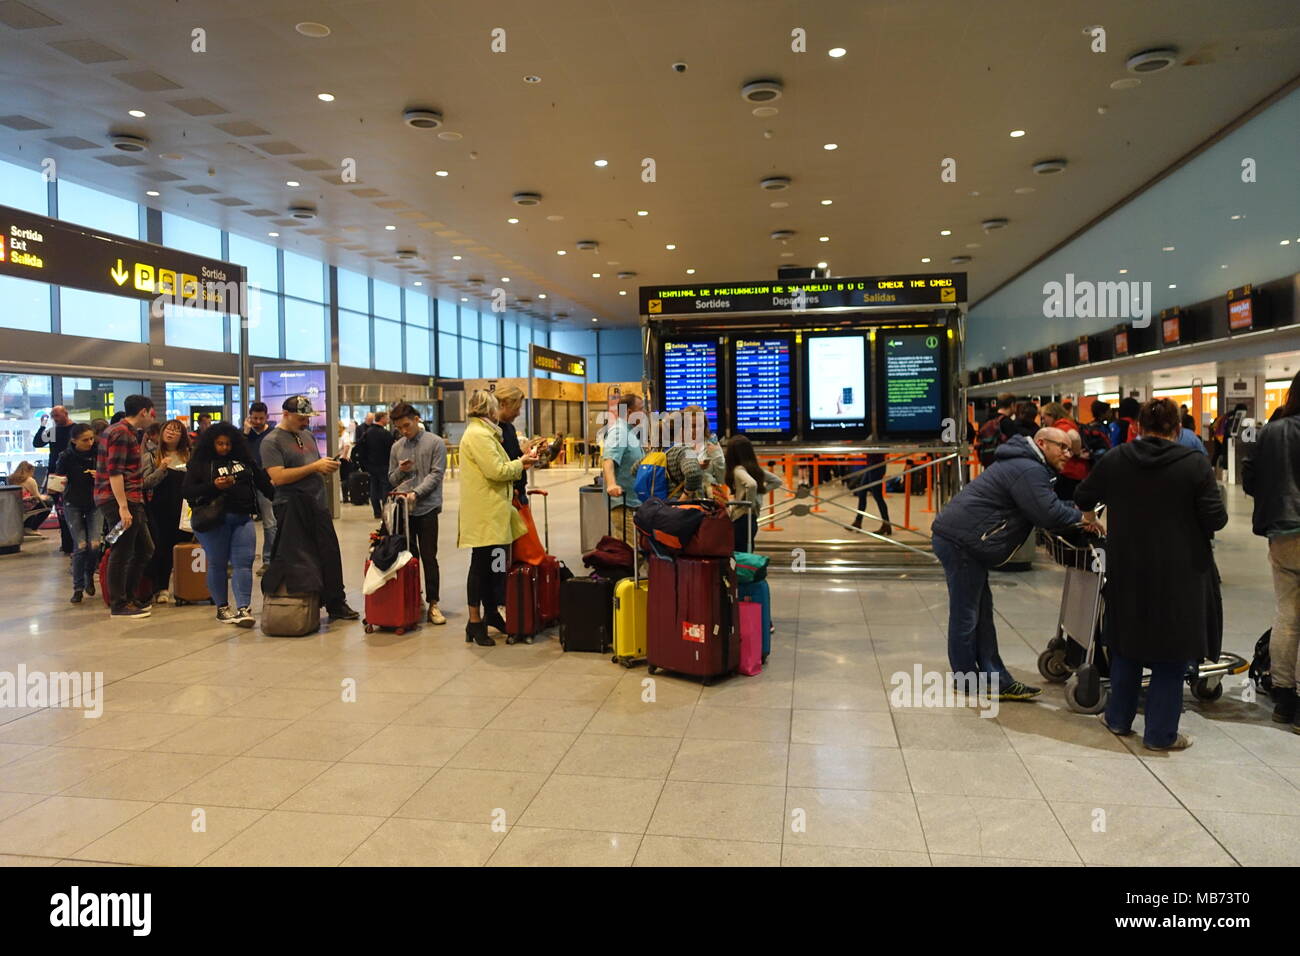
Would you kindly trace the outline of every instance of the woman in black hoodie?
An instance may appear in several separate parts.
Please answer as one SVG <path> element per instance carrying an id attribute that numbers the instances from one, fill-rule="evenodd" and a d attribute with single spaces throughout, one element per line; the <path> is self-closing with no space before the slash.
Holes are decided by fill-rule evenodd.
<path id="1" fill-rule="evenodd" d="M 209 592 L 217 608 L 217 620 L 250 629 L 255 623 L 251 611 L 252 567 L 257 542 L 251 517 L 259 512 L 256 491 L 272 498 L 274 489 L 265 471 L 254 461 L 241 431 L 229 423 L 217 421 L 203 432 L 187 467 L 183 492 L 184 498 L 195 508 L 221 500 L 221 520 L 213 527 L 194 530 L 206 555 L 206 575 Z M 231 568 L 230 580 L 235 593 L 235 609 L 228 604 L 227 565 Z"/>
<path id="2" fill-rule="evenodd" d="M 64 516 L 73 544 L 71 568 L 74 588 L 71 603 L 82 603 L 83 593 L 95 596 L 95 577 L 98 561 L 98 544 L 102 536 L 102 522 L 93 500 L 96 465 L 95 434 L 90 424 L 78 423 L 71 426 L 68 445 L 59 456 L 54 471 L 68 480 L 63 495 Z"/>
<path id="3" fill-rule="evenodd" d="M 1114 734 L 1127 736 L 1136 715 L 1143 665 L 1151 671 L 1145 711 L 1144 745 L 1154 751 L 1183 750 L 1192 742 L 1177 730 L 1182 707 L 1182 682 L 1189 665 L 1219 654 L 1222 636 L 1222 609 L 1218 575 L 1211 548 L 1212 534 L 1226 525 L 1228 516 L 1207 456 L 1175 441 L 1180 426 L 1178 407 L 1166 398 L 1142 404 L 1135 425 L 1142 438 L 1119 445 L 1100 459 L 1075 492 L 1075 500 L 1089 519 L 1098 502 L 1106 503 L 1109 531 L 1105 547 L 1106 585 L 1105 639 L 1110 659 L 1110 694 L 1103 721 Z"/>

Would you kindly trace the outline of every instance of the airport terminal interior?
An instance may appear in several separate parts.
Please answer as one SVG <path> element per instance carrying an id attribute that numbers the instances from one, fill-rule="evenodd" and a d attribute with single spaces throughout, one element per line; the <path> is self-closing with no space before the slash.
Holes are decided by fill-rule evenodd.
<path id="1" fill-rule="evenodd" d="M 1300 8 L 1292 0 L 966 3 L 955 0 L 422 2 L 418 0 L 0 0 L 0 863 L 9 866 L 1035 866 L 1246 867 L 1300 865 L 1300 730 L 1265 636 L 1287 631 L 1293 683 L 1300 565 L 1280 565 L 1292 527 L 1261 529 L 1261 512 L 1300 514 L 1299 472 L 1259 466 L 1300 411 Z M 1157 691 L 1142 692 L 1129 735 L 1112 725 L 1130 633 L 1135 592 L 1147 621 L 1201 621 L 1201 660 L 1185 660 L 1175 744 L 1145 719 Z M 1202 484 L 1135 478 L 1087 528 L 1072 489 L 1159 444 L 1165 408 L 1177 419 L 1165 442 Z M 198 461 L 260 427 L 260 402 L 274 431 L 224 482 L 249 494 L 183 500 Z M 997 494 L 1018 535 L 967 584 L 976 544 L 953 544 L 975 501 Z M 982 661 L 990 621 L 1001 660 L 964 689 L 949 616 L 968 602 Z M 314 603 L 290 585 L 308 567 L 327 589 L 335 536 L 346 596 Z M 1189 572 L 1181 538 L 1153 539 L 1178 514 L 1211 569 Z M 232 564 L 226 605 L 208 560 L 220 536 Z M 392 505 L 390 473 L 418 475 L 421 491 Z M 273 633 L 272 619 L 307 608 L 306 634 Z M 145 566 L 121 556 L 148 536 L 156 552 Z M 1206 494 L 1227 518 L 1209 529 L 1198 519 Z M 133 528 L 109 527 L 134 487 Z M 82 434 L 94 467 L 67 467 Z"/>

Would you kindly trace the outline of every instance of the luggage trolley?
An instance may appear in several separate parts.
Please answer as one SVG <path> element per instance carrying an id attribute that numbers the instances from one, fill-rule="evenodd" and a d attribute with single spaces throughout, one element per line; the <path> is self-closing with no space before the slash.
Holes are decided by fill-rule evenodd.
<path id="1" fill-rule="evenodd" d="M 1104 538 L 1086 535 L 1081 542 L 1050 532 L 1043 532 L 1054 560 L 1066 569 L 1066 574 L 1056 632 L 1038 659 L 1039 674 L 1052 683 L 1065 682 L 1065 702 L 1072 712 L 1087 714 L 1100 713 L 1106 706 L 1109 689 L 1108 656 L 1102 633 L 1105 610 Z M 1244 672 L 1250 664 L 1237 654 L 1221 653 L 1218 660 L 1189 667 L 1185 679 L 1195 698 L 1206 702 L 1217 700 L 1223 693 L 1223 679 L 1227 676 Z M 1148 686 L 1150 677 L 1143 675 L 1142 686 Z"/>

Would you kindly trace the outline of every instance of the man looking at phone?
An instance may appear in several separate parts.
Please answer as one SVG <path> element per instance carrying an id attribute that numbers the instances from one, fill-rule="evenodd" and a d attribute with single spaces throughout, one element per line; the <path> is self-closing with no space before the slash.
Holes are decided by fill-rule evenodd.
<path id="1" fill-rule="evenodd" d="M 446 445 L 442 439 L 423 428 L 418 413 L 409 403 L 399 402 L 391 408 L 391 419 L 398 436 L 391 446 L 387 477 L 394 490 L 405 495 L 410 518 L 409 551 L 421 561 L 425 586 L 425 598 L 428 603 L 427 622 L 437 625 L 446 624 L 446 619 L 439 608 L 438 534 L 446 459 Z"/>
<path id="2" fill-rule="evenodd" d="M 340 550 L 330 511 L 328 493 L 322 476 L 336 473 L 341 465 L 336 458 L 321 458 L 309 424 L 314 411 L 308 398 L 298 394 L 285 400 L 282 407 L 284 413 L 277 427 L 261 441 L 262 464 L 276 489 L 273 505 L 281 535 L 287 530 L 285 515 L 291 499 L 301 496 L 309 502 L 315 518 L 310 529 L 315 536 L 315 550 L 320 566 L 322 584 L 320 598 L 331 619 L 355 620 L 360 615 L 346 603 Z"/>

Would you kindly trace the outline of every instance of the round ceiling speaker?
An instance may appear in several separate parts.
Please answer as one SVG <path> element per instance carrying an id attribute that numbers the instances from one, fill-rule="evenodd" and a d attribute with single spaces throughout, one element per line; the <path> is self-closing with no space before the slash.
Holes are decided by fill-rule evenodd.
<path id="1" fill-rule="evenodd" d="M 525 206 L 534 206 L 539 204 L 542 200 L 541 194 L 533 192 L 517 192 L 512 196 L 512 200 L 516 205 Z"/>
<path id="2" fill-rule="evenodd" d="M 1035 174 L 1042 175 L 1049 175 L 1058 173 L 1064 171 L 1068 164 L 1067 160 L 1063 159 L 1049 159 L 1034 163 L 1032 169 Z"/>
<path id="3" fill-rule="evenodd" d="M 289 207 L 288 212 L 292 218 L 302 220 L 314 220 L 317 216 L 317 211 L 314 206 L 307 204 L 296 204 Z"/>
<path id="4" fill-rule="evenodd" d="M 332 32 L 330 27 L 322 23 L 310 21 L 303 21 L 295 25 L 295 30 L 304 36 L 312 38 L 321 38 L 328 37 Z"/>
<path id="5" fill-rule="evenodd" d="M 958 255 L 951 257 L 950 262 L 955 265 L 965 264 L 971 262 L 973 257 L 968 255 Z"/>
<path id="6" fill-rule="evenodd" d="M 1140 52 L 1130 57 L 1126 62 L 1126 68 L 1130 73 L 1139 74 L 1148 74 L 1162 71 L 1174 65 L 1177 60 L 1178 52 L 1176 48 L 1157 48 Z"/>
<path id="7" fill-rule="evenodd" d="M 435 110 L 420 108 L 407 109 L 403 114 L 403 122 L 412 128 L 426 130 L 439 128 L 443 122 L 442 114 Z"/>
<path id="8" fill-rule="evenodd" d="M 617 278 L 622 279 L 628 279 L 636 277 L 637 273 L 633 271 L 622 271 L 617 273 Z"/>
<path id="9" fill-rule="evenodd" d="M 981 228 L 987 233 L 996 230 L 1004 228 L 1009 224 L 1007 218 L 991 218 L 981 222 Z"/>
<path id="10" fill-rule="evenodd" d="M 469 285 L 474 286 L 482 286 L 484 283 L 484 279 L 481 277 L 470 277 L 466 280 Z"/>
<path id="11" fill-rule="evenodd" d="M 743 85 L 740 92 L 743 99 L 751 103 L 760 104 L 769 103 L 781 97 L 783 92 L 783 85 L 778 80 L 765 79 L 750 82 Z"/>
<path id="12" fill-rule="evenodd" d="M 760 181 L 760 187 L 767 191 L 781 191 L 789 188 L 791 181 L 790 177 L 786 176 L 772 176 L 764 179 Z"/>
<path id="13" fill-rule="evenodd" d="M 123 152 L 136 153 L 145 151 L 150 143 L 147 138 L 131 134 L 121 133 L 110 133 L 110 143 L 112 147 Z"/>

